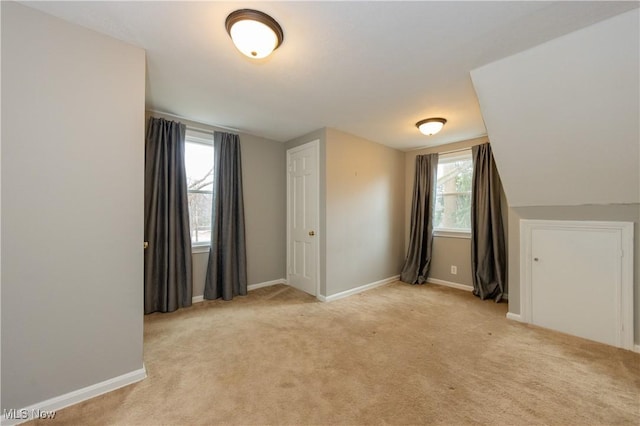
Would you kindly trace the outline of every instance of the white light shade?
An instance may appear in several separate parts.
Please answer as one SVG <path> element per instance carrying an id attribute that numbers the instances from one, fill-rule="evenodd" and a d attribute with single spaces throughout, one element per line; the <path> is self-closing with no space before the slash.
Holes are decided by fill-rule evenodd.
<path id="1" fill-rule="evenodd" d="M 443 127 L 446 122 L 446 119 L 440 118 L 429 118 L 416 123 L 416 125 L 420 131 L 422 133 L 426 135 L 433 135 L 439 132 Z"/>
<path id="2" fill-rule="evenodd" d="M 262 12 L 251 9 L 241 9 L 233 12 L 228 16 L 225 22 L 226 29 L 238 50 L 245 55 L 253 59 L 258 59 L 266 57 L 274 50 L 278 48 L 284 39 L 284 35 L 281 27 L 273 18 Z"/>
<path id="3" fill-rule="evenodd" d="M 230 31 L 231 37 L 238 50 L 248 57 L 257 59 L 267 57 L 277 46 L 278 42 L 278 38 L 275 32 L 266 25 L 260 22 L 251 20 L 244 20 L 234 23 Z"/>
<path id="4" fill-rule="evenodd" d="M 428 135 L 433 135 L 439 132 L 443 127 L 443 123 L 439 122 L 429 122 L 423 124 L 419 126 L 419 129 L 423 134 Z"/>

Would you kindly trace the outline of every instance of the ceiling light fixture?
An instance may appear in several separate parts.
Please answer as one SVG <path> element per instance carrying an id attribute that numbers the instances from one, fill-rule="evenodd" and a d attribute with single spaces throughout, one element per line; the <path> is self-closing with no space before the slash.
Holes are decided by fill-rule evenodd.
<path id="1" fill-rule="evenodd" d="M 262 12 L 251 9 L 243 9 L 235 11 L 228 15 L 225 22 L 226 29 L 237 48 L 240 52 L 249 57 L 255 59 L 264 58 L 281 45 L 284 37 L 282 29 L 278 23 L 270 16 Z"/>
<path id="2" fill-rule="evenodd" d="M 429 136 L 434 135 L 440 131 L 443 127 L 447 120 L 443 118 L 429 118 L 420 121 L 416 123 L 416 126 L 420 131 L 422 133 Z"/>

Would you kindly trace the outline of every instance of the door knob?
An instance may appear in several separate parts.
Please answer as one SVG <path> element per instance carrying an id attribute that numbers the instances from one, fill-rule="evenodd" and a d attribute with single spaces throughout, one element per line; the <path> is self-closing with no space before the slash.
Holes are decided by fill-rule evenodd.
<path id="1" fill-rule="evenodd" d="M 313 231 L 309 231 L 308 235 L 310 236 L 314 236 L 315 234 L 315 232 Z"/>

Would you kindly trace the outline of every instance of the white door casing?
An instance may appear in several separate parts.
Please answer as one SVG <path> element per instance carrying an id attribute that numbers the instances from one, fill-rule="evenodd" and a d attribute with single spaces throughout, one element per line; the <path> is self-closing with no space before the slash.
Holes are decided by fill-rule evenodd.
<path id="1" fill-rule="evenodd" d="M 287 276 L 288 284 L 303 291 L 315 296 L 319 295 L 319 194 L 319 139 L 306 144 L 287 150 Z"/>
<path id="2" fill-rule="evenodd" d="M 562 221 L 521 220 L 521 315 L 522 321 L 623 348 L 633 349 L 633 222 Z"/>

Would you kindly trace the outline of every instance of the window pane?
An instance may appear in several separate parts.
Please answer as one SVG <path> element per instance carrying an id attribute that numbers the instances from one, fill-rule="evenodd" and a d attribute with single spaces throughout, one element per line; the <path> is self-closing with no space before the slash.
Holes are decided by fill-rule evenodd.
<path id="1" fill-rule="evenodd" d="M 189 193 L 188 196 L 190 220 L 190 227 L 192 244 L 201 243 L 209 243 L 211 239 L 211 217 L 212 197 L 212 193 Z"/>
<path id="2" fill-rule="evenodd" d="M 472 181 L 473 168 L 470 150 L 462 155 L 458 154 L 454 157 L 447 158 L 445 155 L 439 160 L 437 176 L 436 203 L 434 213 L 434 228 L 444 228 L 451 229 L 470 230 L 471 181 Z"/>
<path id="3" fill-rule="evenodd" d="M 186 141 L 185 146 L 185 161 L 187 180 L 188 190 L 197 190 L 212 191 L 213 167 L 213 146 L 199 143 L 194 143 Z"/>
<path id="4" fill-rule="evenodd" d="M 211 237 L 211 212 L 213 181 L 213 145 L 206 143 L 201 143 L 195 142 L 193 137 L 190 142 L 188 136 L 185 145 L 185 164 L 187 179 L 191 239 L 193 244 L 205 244 L 210 243 Z"/>

